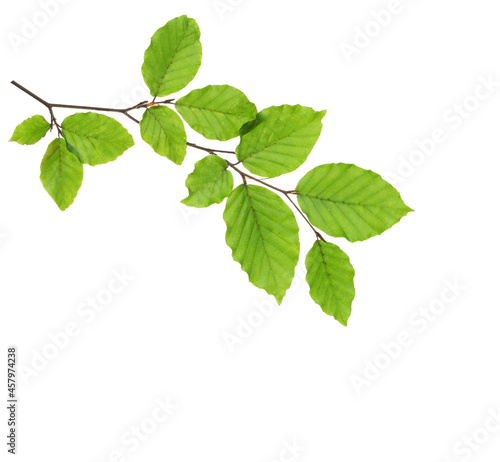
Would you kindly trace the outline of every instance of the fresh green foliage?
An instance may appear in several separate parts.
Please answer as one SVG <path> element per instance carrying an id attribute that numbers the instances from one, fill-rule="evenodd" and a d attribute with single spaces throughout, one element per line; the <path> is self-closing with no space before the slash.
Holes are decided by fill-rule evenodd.
<path id="1" fill-rule="evenodd" d="M 354 269 L 351 264 L 347 255 L 336 245 L 318 239 L 306 256 L 306 268 L 307 272 L 306 279 L 310 287 L 310 293 L 313 300 L 320 305 L 324 312 L 329 315 L 334 316 L 337 321 L 346 326 L 351 313 L 351 305 L 355 295 L 354 280 Z"/>
<path id="2" fill-rule="evenodd" d="M 106 163 L 115 160 L 126 150 L 134 145 L 132 137 L 124 127 L 114 119 L 104 115 L 92 112 L 71 115 L 64 120 L 61 125 L 63 135 L 67 143 L 68 149 L 76 155 L 82 163 L 93 166 Z"/>
<path id="3" fill-rule="evenodd" d="M 208 139 L 224 141 L 237 137 L 242 126 L 246 123 L 254 120 L 257 114 L 257 109 L 240 90 L 228 85 L 210 85 L 202 89 L 194 90 L 176 102 L 176 108 L 190 127 Z"/>
<path id="4" fill-rule="evenodd" d="M 140 129 L 142 138 L 153 148 L 155 152 L 167 158 L 178 165 L 182 164 L 187 152 L 186 146 L 187 138 L 185 129 L 182 120 L 172 109 L 162 106 L 151 107 L 146 110 L 140 123 Z"/>
<path id="5" fill-rule="evenodd" d="M 40 178 L 43 185 L 46 190 L 56 203 L 61 210 L 68 208 L 73 202 L 83 181 L 83 166 L 77 157 L 67 149 L 65 139 L 57 138 L 50 143 L 41 163 L 41 171 Z"/>
<path id="6" fill-rule="evenodd" d="M 224 218 L 227 227 L 226 242 L 231 249 L 233 257 L 248 275 L 250 281 L 256 286 L 265 290 L 276 298 L 277 302 L 281 302 L 292 282 L 299 255 L 299 229 L 294 214 L 279 196 L 264 187 L 244 184 L 237 187 L 229 196 L 224 213 Z"/>
<path id="7" fill-rule="evenodd" d="M 40 115 L 36 115 L 27 119 L 17 126 L 10 140 L 10 141 L 14 141 L 22 145 L 33 145 L 42 139 L 50 128 L 50 124 L 46 121 L 44 117 Z"/>
<path id="8" fill-rule="evenodd" d="M 150 46 L 145 53 L 142 73 L 146 84 L 155 98 L 169 95 L 183 89 L 195 77 L 201 64 L 202 50 L 200 40 L 200 31 L 196 21 L 185 16 L 181 16 L 170 21 L 153 35 Z"/>
<path id="9" fill-rule="evenodd" d="M 189 191 L 189 196 L 181 201 L 184 205 L 201 208 L 220 203 L 230 194 L 233 189 L 233 175 L 227 170 L 228 166 L 227 161 L 217 156 L 209 155 L 196 163 L 194 171 L 186 178 L 186 186 Z"/>
<path id="10" fill-rule="evenodd" d="M 334 237 L 343 237 L 352 242 L 361 241 L 380 234 L 388 229 L 398 222 L 412 210 L 404 204 L 397 190 L 375 173 L 371 171 L 362 169 L 352 164 L 326 164 L 314 168 L 301 179 L 296 188 L 300 206 L 314 226 Z"/>
<path id="11" fill-rule="evenodd" d="M 241 141 L 236 150 L 238 158 L 249 171 L 255 174 L 268 177 L 275 177 L 293 171 L 303 164 L 312 150 L 320 135 L 323 126 L 321 122 L 327 111 L 317 112 L 310 108 L 298 105 L 294 106 L 284 105 L 277 107 L 271 107 L 260 112 L 254 121 L 247 124 L 241 129 Z"/>
<path id="12" fill-rule="evenodd" d="M 172 20 L 155 32 L 145 53 L 142 74 L 153 98 L 124 109 L 90 107 L 49 103 L 15 82 L 13 84 L 45 106 L 50 113 L 50 124 L 40 115 L 26 120 L 16 128 L 11 140 L 23 144 L 34 144 L 55 128 L 57 138 L 50 144 L 41 164 L 41 182 L 62 211 L 72 204 L 82 183 L 84 164 L 95 165 L 115 160 L 135 143 L 129 132 L 113 118 L 94 112 L 77 113 L 68 117 L 59 125 L 53 111 L 60 108 L 113 113 L 139 123 L 142 138 L 157 153 L 179 165 L 185 160 L 188 146 L 205 154 L 185 180 L 189 195 L 181 202 L 189 206 L 202 208 L 221 203 L 227 198 L 223 216 L 226 226 L 226 241 L 234 259 L 248 275 L 250 282 L 276 298 L 281 303 L 293 279 L 300 252 L 299 231 L 296 216 L 304 220 L 313 233 L 315 240 L 305 259 L 310 295 L 325 313 L 347 326 L 355 293 L 353 268 L 348 257 L 339 247 L 325 240 L 320 231 L 352 241 L 361 241 L 380 234 L 398 222 L 412 210 L 404 204 L 397 190 L 375 173 L 349 164 L 327 164 L 314 168 L 301 179 L 294 190 L 282 189 L 270 183 L 270 179 L 296 170 L 306 161 L 321 133 L 326 112 L 299 105 L 273 106 L 258 112 L 256 107 L 240 90 L 228 85 L 209 85 L 177 99 L 157 100 L 183 89 L 194 78 L 201 64 L 200 31 L 194 19 L 182 16 Z M 226 141 L 240 136 L 239 144 L 234 151 L 203 147 L 188 141 L 184 121 L 198 133 L 211 140 Z M 235 189 L 232 171 L 243 181 Z M 140 110 L 144 112 L 140 121 L 129 113 Z"/>

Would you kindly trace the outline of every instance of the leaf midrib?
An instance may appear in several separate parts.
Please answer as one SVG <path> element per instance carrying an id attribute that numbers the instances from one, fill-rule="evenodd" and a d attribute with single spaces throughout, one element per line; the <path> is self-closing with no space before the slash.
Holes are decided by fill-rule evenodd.
<path id="1" fill-rule="evenodd" d="M 206 107 L 199 107 L 197 106 L 180 103 L 176 103 L 176 106 L 180 106 L 192 109 L 196 109 L 202 111 L 206 111 L 224 115 L 231 116 L 246 118 L 250 118 L 251 117 L 241 114 L 221 111 L 219 110 L 213 109 Z"/>
<path id="2" fill-rule="evenodd" d="M 188 26 L 184 32 L 183 37 L 178 43 L 172 56 L 166 68 L 166 69 L 161 78 L 159 84 L 155 93 L 154 98 L 157 98 L 159 92 L 164 82 L 165 77 L 172 64 L 175 57 L 179 51 L 181 45 L 187 37 L 189 30 L 191 24 L 190 24 L 188 20 Z"/>
<path id="3" fill-rule="evenodd" d="M 274 279 L 274 283 L 277 284 L 277 279 L 275 271 L 271 261 L 271 258 L 267 250 L 266 243 L 261 230 L 260 224 L 257 218 L 257 213 L 254 207 L 247 183 L 243 185 L 248 199 L 250 207 L 253 213 L 254 219 L 262 242 L 263 248 L 271 270 Z"/>
<path id="4" fill-rule="evenodd" d="M 78 136 L 83 137 L 89 139 L 93 139 L 104 142 L 112 144 L 115 143 L 125 144 L 125 141 L 115 140 L 111 140 L 107 139 L 99 138 L 96 136 L 87 135 L 73 131 L 62 126 L 62 130 L 65 131 L 69 132 Z"/>
<path id="5" fill-rule="evenodd" d="M 380 209 L 388 209 L 399 210 L 403 209 L 402 207 L 388 206 L 382 206 L 374 204 L 364 204 L 348 202 L 326 198 L 305 194 L 306 193 L 297 192 L 297 196 L 308 197 L 306 198 L 319 200 L 336 204 L 348 205 L 349 206 L 372 207 Z"/>

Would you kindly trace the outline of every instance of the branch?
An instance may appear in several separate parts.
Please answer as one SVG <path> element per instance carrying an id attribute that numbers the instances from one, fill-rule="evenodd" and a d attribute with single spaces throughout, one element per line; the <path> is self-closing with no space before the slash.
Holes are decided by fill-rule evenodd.
<path id="1" fill-rule="evenodd" d="M 50 103 L 41 98 L 21 85 L 15 81 L 10 82 L 18 88 L 29 95 L 33 98 L 41 103 L 48 108 L 52 119 L 56 119 L 53 116 L 53 108 L 64 108 L 73 109 L 90 110 L 104 112 L 110 112 L 121 113 L 125 115 L 134 121 L 134 122 L 139 123 L 139 121 L 130 115 L 129 111 L 143 107 L 147 102 L 145 101 L 138 104 L 129 108 L 122 109 L 102 107 L 85 106 L 77 105 L 73 105 Z"/>
<path id="2" fill-rule="evenodd" d="M 57 122 L 52 108 L 61 108 L 107 112 L 121 113 L 135 122 L 139 124 L 139 120 L 130 115 L 129 111 L 164 104 L 172 104 L 175 99 L 170 99 L 156 103 L 156 98 L 151 102 L 144 101 L 128 108 L 112 108 L 74 105 L 50 103 L 38 96 L 15 81 L 10 82 L 18 88 L 45 106 L 49 111 L 51 118 L 51 129 L 54 125 L 57 129 L 59 136 L 63 136 L 61 127 Z M 232 163 L 223 158 L 227 163 L 227 165 L 241 176 L 244 184 L 247 184 L 247 180 L 249 179 L 259 183 L 270 189 L 274 190 L 282 194 L 287 198 L 313 231 L 317 238 L 326 242 L 324 238 L 316 228 L 311 223 L 302 211 L 289 195 L 296 194 L 297 191 L 281 189 L 269 183 L 264 179 L 253 176 L 239 169 L 237 166 L 240 162 Z M 187 146 L 197 149 L 222 158 L 219 154 L 227 154 L 236 155 L 236 151 L 230 151 L 220 150 L 203 147 L 191 142 L 186 142 Z"/>

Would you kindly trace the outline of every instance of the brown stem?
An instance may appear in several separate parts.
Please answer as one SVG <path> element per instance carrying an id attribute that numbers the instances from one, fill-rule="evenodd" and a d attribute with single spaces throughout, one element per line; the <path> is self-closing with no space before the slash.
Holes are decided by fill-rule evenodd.
<path id="1" fill-rule="evenodd" d="M 122 109 L 102 107 L 87 106 L 50 103 L 46 101 L 16 82 L 17 81 L 11 81 L 12 84 L 38 101 L 48 108 L 52 119 L 55 120 L 53 116 L 53 108 L 63 108 L 85 110 L 97 111 L 104 112 L 112 112 L 121 113 L 125 115 L 137 123 L 139 123 L 139 121 L 130 115 L 129 111 L 143 107 L 147 102 L 143 102 L 129 108 Z"/>

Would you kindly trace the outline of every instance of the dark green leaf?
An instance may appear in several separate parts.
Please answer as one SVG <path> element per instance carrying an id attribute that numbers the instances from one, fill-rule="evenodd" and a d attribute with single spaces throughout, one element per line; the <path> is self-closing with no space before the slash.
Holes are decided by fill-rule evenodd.
<path id="1" fill-rule="evenodd" d="M 227 226 L 226 241 L 232 252 L 233 259 L 241 264 L 242 269 L 248 274 L 250 282 L 274 296 L 280 304 L 292 282 L 296 265 L 299 257 L 299 244 L 298 227 L 294 214 L 279 196 L 263 187 L 251 185 L 240 185 L 229 196 L 223 216 Z"/>
<path id="2" fill-rule="evenodd" d="M 72 204 L 81 186 L 83 178 L 83 166 L 77 157 L 67 150 L 65 139 L 57 138 L 49 145 L 41 163 L 41 170 L 40 179 L 45 189 L 53 199 L 60 209 L 65 210 Z"/>
<path id="3" fill-rule="evenodd" d="M 323 126 L 321 121 L 327 111 L 317 112 L 310 108 L 298 105 L 294 106 L 285 105 L 277 107 L 271 107 L 260 112 L 255 121 L 248 123 L 241 128 L 241 141 L 236 150 L 238 158 L 249 171 L 255 174 L 268 177 L 275 177 L 295 170 L 305 161 L 312 150 L 320 135 Z"/>
<path id="4" fill-rule="evenodd" d="M 377 174 L 369 170 L 365 170 L 354 165 L 341 163 L 321 165 L 308 172 L 299 182 L 296 189 L 300 206 L 311 222 L 315 226 L 332 236 L 343 237 L 352 242 L 361 241 L 380 234 L 394 225 L 412 210 L 404 204 L 398 191 Z"/>
<path id="5" fill-rule="evenodd" d="M 200 40 L 200 30 L 195 20 L 184 15 L 171 20 L 164 26 L 157 30 L 152 37 L 150 45 L 145 53 L 142 73 L 146 84 L 154 97 L 162 97 L 178 91 L 185 87 L 195 76 L 201 64 L 202 50 Z"/>
<path id="6" fill-rule="evenodd" d="M 354 269 L 351 264 L 348 257 L 340 248 L 333 244 L 321 240 L 317 240 L 307 255 L 305 264 L 307 271 L 306 279 L 310 287 L 310 294 L 312 298 L 322 309 L 327 315 L 334 316 L 337 321 L 346 326 L 351 313 L 351 306 L 355 295 L 354 280 Z"/>
<path id="7" fill-rule="evenodd" d="M 186 182 L 189 192 L 189 196 L 181 202 L 186 205 L 200 208 L 207 207 L 213 204 L 219 204 L 230 194 L 233 188 L 233 179 L 232 175 L 227 169 L 227 162 L 222 158 L 212 155 L 208 156 L 197 162 L 194 171 L 187 178 Z"/>
<path id="8" fill-rule="evenodd" d="M 32 145 L 41 140 L 50 128 L 50 124 L 40 115 L 36 115 L 27 119 L 17 126 L 10 140 L 8 141 L 14 141 L 23 145 Z"/>
<path id="9" fill-rule="evenodd" d="M 255 119 L 257 112 L 256 106 L 239 90 L 231 86 L 225 85 L 211 85 L 194 91 L 176 101 L 176 108 L 190 127 L 208 139 L 224 141 L 237 137 L 240 129 L 244 124 Z"/>
<path id="10" fill-rule="evenodd" d="M 184 125 L 180 117 L 170 108 L 163 106 L 153 106 L 145 111 L 142 119 L 140 123 L 141 136 L 154 150 L 157 153 L 169 159 L 178 165 L 182 164 L 187 152 L 186 143 L 187 139 Z"/>
<path id="11" fill-rule="evenodd" d="M 63 135 L 66 140 L 68 149 L 72 152 L 80 159 L 81 163 L 92 165 L 103 164 L 114 160 L 134 144 L 133 138 L 123 126 L 116 120 L 102 114 L 89 112 L 75 114 L 68 117 L 61 123 Z"/>

